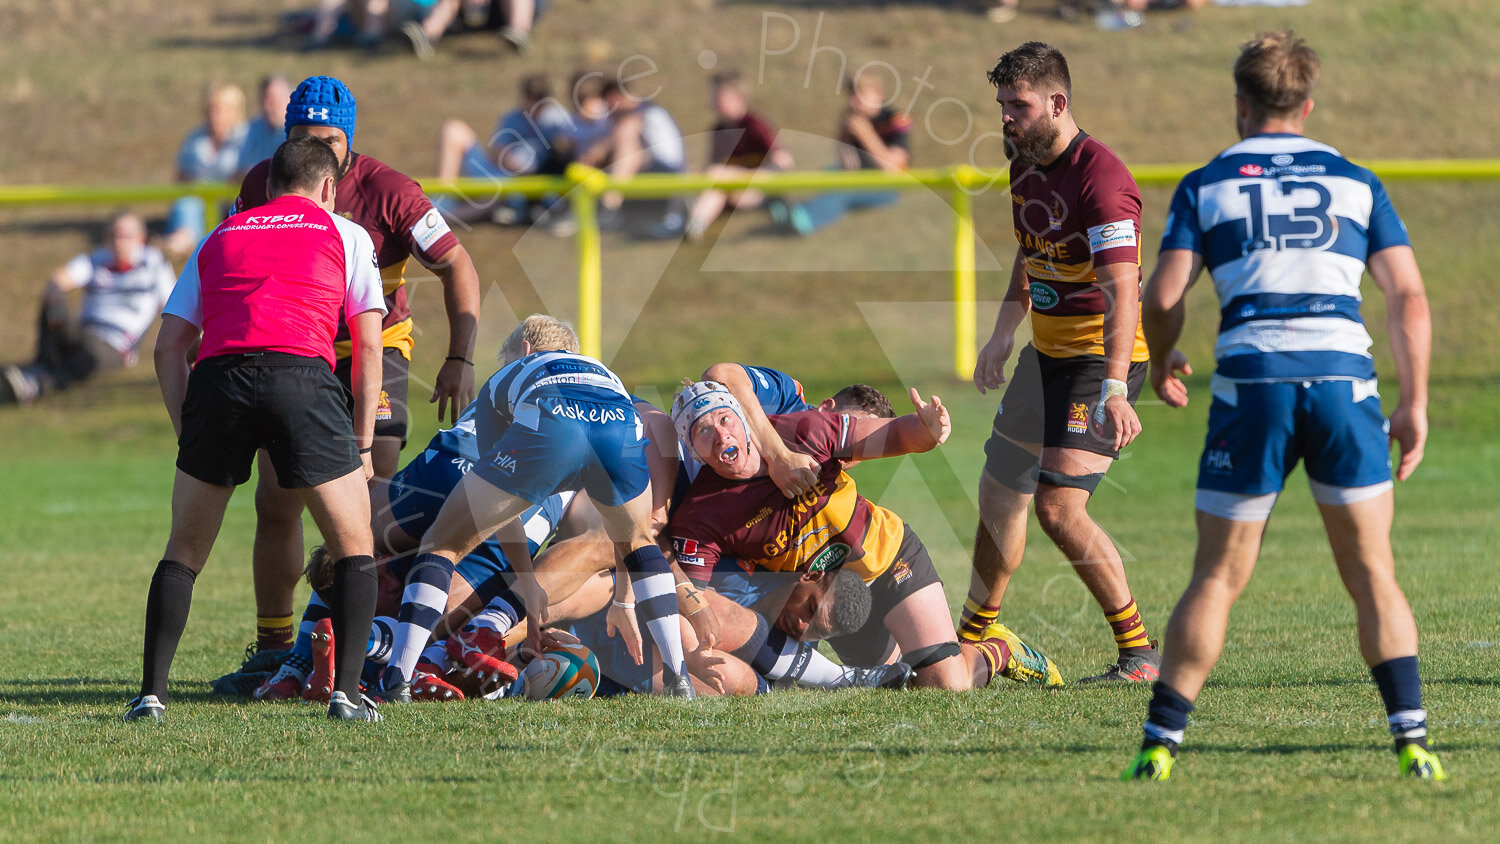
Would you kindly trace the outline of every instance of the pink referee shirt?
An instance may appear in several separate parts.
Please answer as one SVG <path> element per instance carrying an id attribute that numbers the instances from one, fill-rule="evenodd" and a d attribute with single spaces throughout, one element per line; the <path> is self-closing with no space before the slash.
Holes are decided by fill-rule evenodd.
<path id="1" fill-rule="evenodd" d="M 271 351 L 324 359 L 332 370 L 335 362 L 334 342 L 342 313 L 353 316 L 370 310 L 387 311 L 370 235 L 360 226 L 326 211 L 308 198 L 288 194 L 254 209 L 233 215 L 202 240 L 183 270 L 163 311 L 198 325 L 203 331 L 199 360 L 226 354 Z"/>

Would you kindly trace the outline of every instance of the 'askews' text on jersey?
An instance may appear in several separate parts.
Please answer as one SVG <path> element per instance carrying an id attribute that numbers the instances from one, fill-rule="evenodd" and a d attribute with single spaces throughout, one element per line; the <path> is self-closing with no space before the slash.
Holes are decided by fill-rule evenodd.
<path id="1" fill-rule="evenodd" d="M 620 379 L 599 361 L 583 355 L 558 351 L 534 353 L 511 363 L 495 373 L 483 387 L 479 399 L 486 405 L 476 418 L 478 439 L 482 450 L 512 423 L 536 430 L 544 414 L 556 419 L 590 423 L 622 422 L 637 419 L 629 394 Z"/>
<path id="2" fill-rule="evenodd" d="M 1390 247 L 1411 245 L 1406 230 L 1376 175 L 1342 157 L 1335 149 L 1298 135 L 1270 134 L 1248 138 L 1226 150 L 1206 166 L 1186 176 L 1175 193 L 1161 249 L 1188 249 L 1201 255 L 1213 279 L 1221 304 L 1221 322 L 1216 354 L 1220 376 L 1241 380 L 1369 379 L 1375 377 L 1370 338 L 1360 316 L 1360 281 L 1369 255 Z"/>

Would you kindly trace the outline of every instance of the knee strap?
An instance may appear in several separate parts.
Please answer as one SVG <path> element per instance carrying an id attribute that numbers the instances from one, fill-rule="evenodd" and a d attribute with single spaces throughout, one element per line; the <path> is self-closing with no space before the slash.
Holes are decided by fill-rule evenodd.
<path id="1" fill-rule="evenodd" d="M 985 445 L 986 460 L 983 472 L 1004 486 L 1022 494 L 1035 494 L 1039 474 L 1038 457 L 1010 439 L 993 433 Z"/>
<path id="2" fill-rule="evenodd" d="M 1081 489 L 1091 494 L 1096 490 L 1104 477 L 1104 472 L 1079 475 L 1072 475 L 1044 469 L 1039 472 L 1038 481 L 1052 486 Z"/>
<path id="3" fill-rule="evenodd" d="M 905 661 L 914 669 L 920 669 L 937 663 L 949 658 L 960 655 L 962 647 L 956 642 L 945 642 L 923 648 L 917 649 L 905 655 Z"/>

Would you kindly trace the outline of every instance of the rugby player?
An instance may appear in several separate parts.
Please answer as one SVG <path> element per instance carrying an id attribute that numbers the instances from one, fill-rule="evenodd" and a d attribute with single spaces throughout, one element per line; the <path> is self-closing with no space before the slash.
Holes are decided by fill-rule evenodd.
<path id="1" fill-rule="evenodd" d="M 996 674 L 1049 686 L 1063 683 L 1055 665 L 998 622 L 991 623 L 979 643 L 957 643 L 940 580 L 920 540 L 897 516 L 861 497 L 845 469 L 846 461 L 930 451 L 947 439 L 950 428 L 947 410 L 935 396 L 930 404 L 910 393 L 917 412 L 895 419 L 871 419 L 814 411 L 770 417 L 774 430 L 793 447 L 817 459 L 820 476 L 812 491 L 796 499 L 786 499 L 768 478 L 765 462 L 747 431 L 742 405 L 718 382 L 696 382 L 674 399 L 672 420 L 682 442 L 711 472 L 700 473 L 668 526 L 675 558 L 694 581 L 705 585 L 722 556 L 737 556 L 741 565 L 773 572 L 798 572 L 801 580 L 775 622 L 781 631 L 805 642 L 832 636 L 821 608 L 838 568 L 854 572 L 872 588 L 873 610 L 861 630 L 828 639 L 847 665 L 878 665 L 900 655 L 915 671 L 915 685 L 961 690 L 986 685 Z"/>
<path id="2" fill-rule="evenodd" d="M 1414 616 L 1395 577 L 1390 534 L 1394 512 L 1390 445 L 1400 446 L 1396 479 L 1407 480 L 1422 460 L 1427 428 L 1427 385 L 1432 326 L 1424 285 L 1407 232 L 1378 178 L 1328 146 L 1303 136 L 1321 61 L 1304 40 L 1289 32 L 1262 33 L 1243 45 L 1234 67 L 1236 128 L 1242 140 L 1179 183 L 1143 305 L 1153 388 L 1169 406 L 1186 406 L 1187 389 L 1176 373 L 1192 372 L 1176 345 L 1185 319 L 1184 295 L 1207 266 L 1222 306 L 1206 441 L 1200 461 L 1195 507 L 1199 537 L 1192 577 L 1167 626 L 1164 663 L 1148 709 L 1143 746 L 1124 779 L 1167 780 L 1194 704 L 1223 646 L 1231 608 L 1253 572 L 1271 510 L 1290 472 L 1301 458 L 1344 585 L 1355 603 L 1359 648 L 1382 698 L 1402 777 L 1441 781 L 1447 774 L 1429 748 L 1417 658 L 1418 640 Z M 1388 422 L 1382 414 L 1369 335 L 1359 314 L 1361 275 L 1367 269 L 1384 299 L 1400 395 Z"/>
<path id="3" fill-rule="evenodd" d="M 430 401 L 437 404 L 439 419 L 455 419 L 474 397 L 473 349 L 480 305 L 478 279 L 471 258 L 416 182 L 372 157 L 352 151 L 357 111 L 354 95 L 343 82 L 325 75 L 304 79 L 291 95 L 285 125 L 288 138 L 312 137 L 327 143 L 340 162 L 336 212 L 365 228 L 374 243 L 388 310 L 382 324 L 383 378 L 372 461 L 376 479 L 389 478 L 397 468 L 407 434 L 409 362 L 415 333 L 408 303 L 405 270 L 409 258 L 414 258 L 441 280 L 449 326 L 447 357 L 437 373 Z M 262 456 L 256 496 L 257 524 L 253 550 L 257 611 L 257 646 L 262 649 L 286 648 L 292 639 L 292 599 L 304 556 L 300 500 L 277 486 L 274 466 Z M 260 163 L 247 172 L 236 203 L 237 210 L 247 210 L 267 202 L 267 162 Z M 347 387 L 351 363 L 342 334 L 336 372 Z"/>
<path id="4" fill-rule="evenodd" d="M 694 697 L 686 672 L 673 574 L 651 530 L 653 505 L 644 424 L 619 378 L 597 361 L 572 351 L 537 351 L 523 343 L 524 356 L 502 368 L 484 386 L 474 420 L 481 458 L 458 484 L 423 537 L 413 572 L 426 566 L 439 575 L 432 580 L 446 583 L 455 562 L 491 533 L 499 533 L 501 541 L 514 541 L 521 512 L 560 490 L 582 488 L 596 506 L 618 554 L 616 592 L 609 611 L 611 629 L 619 630 L 636 658 L 641 656 L 637 606 L 663 663 L 664 690 L 673 696 Z M 519 554 L 510 559 L 520 577 L 518 589 L 539 630 L 548 620 L 546 591 L 534 576 L 532 560 Z M 381 695 L 399 697 L 409 679 L 393 664 L 381 679 Z"/>
<path id="5" fill-rule="evenodd" d="M 1142 430 L 1133 406 L 1145 379 L 1147 351 L 1139 323 L 1141 197 L 1131 174 L 1110 149 L 1078 128 L 1071 111 L 1071 83 L 1066 59 L 1056 48 L 1031 41 L 1002 56 L 988 76 L 1002 108 L 1015 232 L 1019 247 L 992 336 L 979 353 L 972 380 L 981 393 L 1001 386 L 1020 322 L 1030 313 L 1033 338 L 1019 353 L 1012 378 L 997 409 L 979 487 L 980 524 L 976 533 L 973 577 L 958 629 L 961 639 L 974 642 L 998 615 L 1007 586 L 1024 555 L 1028 510 L 1034 501 L 1038 523 L 1066 557 L 1103 612 L 1117 646 L 1116 660 L 1102 673 L 1077 682 L 1146 682 L 1156 678 L 1159 658 L 1131 592 L 1118 549 L 1087 512 L 1089 500 L 1119 452 Z"/>
<path id="6" fill-rule="evenodd" d="M 129 703 L 127 720 L 160 719 L 165 711 L 168 671 L 187 621 L 194 583 L 206 562 L 234 488 L 248 480 L 257 449 L 265 449 L 283 487 L 308 504 L 334 560 L 330 601 L 334 627 L 343 637 L 334 657 L 344 672 L 330 698 L 330 718 L 377 722 L 381 717 L 359 694 L 357 676 L 362 654 L 352 643 L 370 627 L 376 588 L 367 486 L 380 375 L 378 325 L 385 308 L 368 233 L 334 214 L 338 161 L 325 144 L 296 138 L 280 146 L 270 165 L 272 201 L 262 208 L 233 215 L 199 243 L 168 300 L 154 355 L 164 401 L 179 439 L 171 536 L 148 593 L 141 694 Z M 335 339 L 341 314 L 353 340 L 354 417 L 333 372 Z M 197 347 L 197 363 L 190 373 L 187 356 Z"/>

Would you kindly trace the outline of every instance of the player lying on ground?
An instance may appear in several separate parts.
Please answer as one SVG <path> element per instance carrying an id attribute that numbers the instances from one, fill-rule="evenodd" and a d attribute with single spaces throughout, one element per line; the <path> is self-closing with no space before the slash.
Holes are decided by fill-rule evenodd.
<path id="1" fill-rule="evenodd" d="M 706 585 L 722 555 L 737 555 L 742 564 L 776 572 L 804 572 L 805 576 L 778 617 L 778 627 L 811 641 L 830 636 L 817 613 L 830 571 L 847 567 L 872 587 L 874 610 L 862 631 L 829 639 L 846 663 L 876 665 L 900 655 L 916 670 L 916 684 L 960 690 L 986 685 L 996 674 L 1049 686 L 1063 683 L 1056 666 L 1002 625 L 992 624 L 979 643 L 959 644 L 953 630 L 942 585 L 920 540 L 896 515 L 860 497 L 843 461 L 900 455 L 930 450 L 945 441 L 951 428 L 947 411 L 935 396 L 930 404 L 911 391 L 916 412 L 894 419 L 860 419 L 849 415 L 814 411 L 771 417 L 771 425 L 790 446 L 818 460 L 819 478 L 811 491 L 795 499 L 785 498 L 770 479 L 759 449 L 747 435 L 744 409 L 721 383 L 700 381 L 683 390 L 674 401 L 672 420 L 682 442 L 712 473 L 700 473 L 668 526 L 676 559 L 696 582 Z"/>

